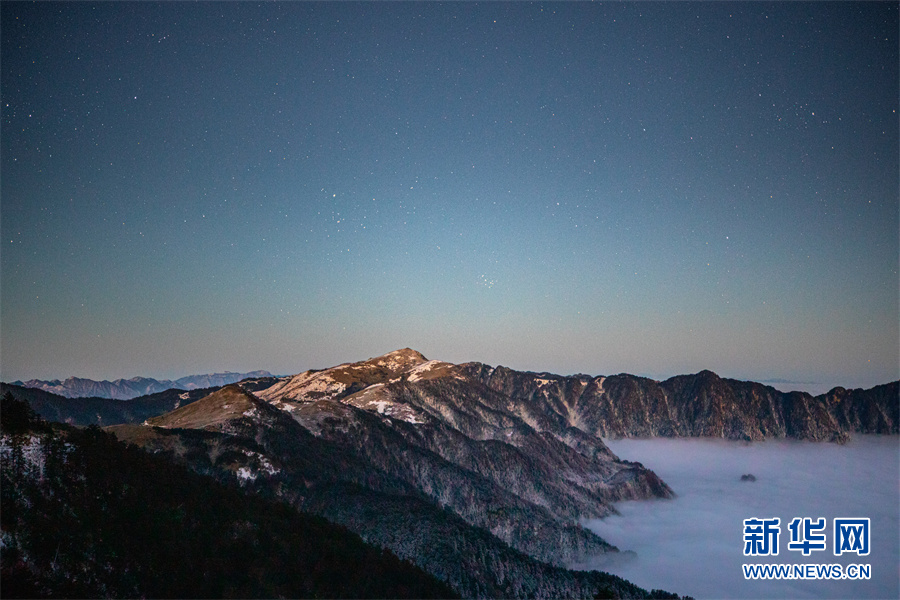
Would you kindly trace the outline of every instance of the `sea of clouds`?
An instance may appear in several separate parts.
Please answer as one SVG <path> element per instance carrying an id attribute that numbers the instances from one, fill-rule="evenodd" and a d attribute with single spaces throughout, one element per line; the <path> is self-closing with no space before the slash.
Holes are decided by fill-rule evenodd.
<path id="1" fill-rule="evenodd" d="M 779 440 L 749 443 L 710 439 L 641 439 L 607 440 L 607 444 L 620 458 L 640 462 L 663 478 L 679 496 L 673 500 L 625 502 L 616 505 L 622 515 L 583 522 L 586 526 L 622 550 L 635 551 L 572 566 L 578 568 L 595 568 L 611 572 L 646 588 L 660 588 L 698 598 L 900 598 L 900 436 L 855 435 L 847 445 Z M 741 564 L 750 562 L 786 564 L 871 564 L 871 580 L 789 581 L 744 580 Z M 871 546 L 869 556 L 846 555 L 834 556 L 832 534 L 833 518 L 871 518 Z M 779 556 L 744 557 L 743 519 L 780 517 Z M 800 551 L 787 550 L 790 535 L 788 525 L 794 517 L 827 518 L 826 549 L 804 557 Z M 754 474 L 756 482 L 740 481 L 743 474 Z"/>

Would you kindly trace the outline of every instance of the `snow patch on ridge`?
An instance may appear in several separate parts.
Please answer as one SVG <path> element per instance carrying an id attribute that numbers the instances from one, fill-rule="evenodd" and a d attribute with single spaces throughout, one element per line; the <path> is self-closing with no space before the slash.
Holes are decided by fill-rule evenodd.
<path id="1" fill-rule="evenodd" d="M 261 473 L 268 476 L 272 476 L 280 473 L 280 469 L 276 468 L 267 457 L 259 453 L 243 449 L 242 453 L 250 459 L 250 465 L 239 467 L 235 473 L 242 486 L 249 481 L 255 481 Z M 255 469 L 251 466 L 255 461 L 257 468 Z"/>
<path id="2" fill-rule="evenodd" d="M 435 370 L 436 369 L 444 367 L 445 368 L 453 366 L 449 363 L 437 360 L 431 360 L 416 366 L 408 371 L 408 375 L 407 380 L 410 382 L 415 382 L 423 379 L 427 379 L 426 374 Z"/>
<path id="3" fill-rule="evenodd" d="M 379 383 L 372 385 L 362 391 L 343 400 L 347 404 L 371 412 L 375 412 L 386 417 L 405 421 L 414 424 L 422 424 L 427 422 L 425 415 L 412 407 L 392 399 L 390 393 L 384 384 Z"/>
<path id="4" fill-rule="evenodd" d="M 347 384 L 336 380 L 330 375 L 340 369 L 345 369 L 347 364 L 321 371 L 307 371 L 289 378 L 255 394 L 259 398 L 270 402 L 283 398 L 304 401 L 313 401 L 323 397 L 339 395 L 347 389 Z"/>

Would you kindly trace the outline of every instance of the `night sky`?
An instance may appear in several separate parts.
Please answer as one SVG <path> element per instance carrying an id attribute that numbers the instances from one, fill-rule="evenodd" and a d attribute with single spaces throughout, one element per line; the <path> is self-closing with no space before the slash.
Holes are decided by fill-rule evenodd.
<path id="1" fill-rule="evenodd" d="M 633 373 L 659 378 L 706 369 L 740 379 L 793 381 L 787 388 L 868 387 L 900 378 L 898 198 L 898 3 L 375 3 L 2 3 L 2 227 L 0 305 L 2 380 L 68 377 L 174 377 L 211 371 L 265 369 L 283 375 L 363 359 L 406 346 L 451 363 L 473 360 L 525 370 L 596 374 Z"/>

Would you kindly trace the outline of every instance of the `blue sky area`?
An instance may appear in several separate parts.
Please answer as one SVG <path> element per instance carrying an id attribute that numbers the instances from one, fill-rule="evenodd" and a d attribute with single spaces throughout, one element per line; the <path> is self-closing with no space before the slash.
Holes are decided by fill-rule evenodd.
<path id="1" fill-rule="evenodd" d="M 363 359 L 407 346 L 439 359 L 563 373 L 637 373 L 659 378 L 706 369 L 735 378 L 867 387 L 900 378 L 898 198 L 898 7 L 896 3 L 299 3 L 2 3 L 2 140 L 0 328 L 1 379 L 152 376 L 176 377 L 199 372 L 260 369 L 285 374 Z"/>

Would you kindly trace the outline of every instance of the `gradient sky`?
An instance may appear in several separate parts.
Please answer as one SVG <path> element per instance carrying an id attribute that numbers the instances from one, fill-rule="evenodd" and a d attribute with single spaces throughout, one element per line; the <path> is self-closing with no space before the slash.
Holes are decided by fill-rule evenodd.
<path id="1" fill-rule="evenodd" d="M 565 373 L 639 373 L 657 378 L 709 369 L 728 377 L 867 387 L 900 378 L 898 198 L 898 3 L 376 3 L 2 3 L 2 245 L 0 249 L 0 377 L 6 381 L 28 378 L 178 376 L 200 372 L 261 369 L 283 374 L 363 359 L 408 345 L 434 358 Z"/>

